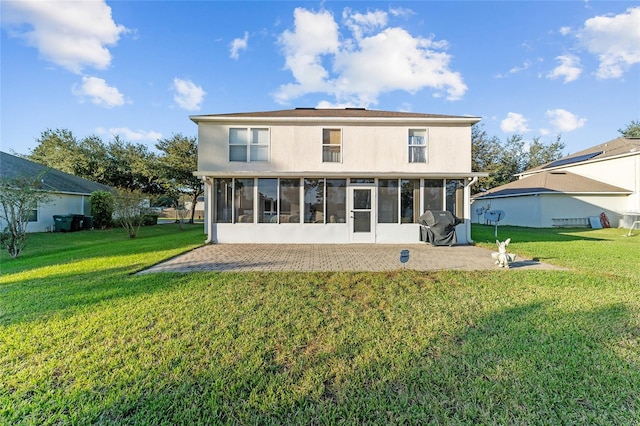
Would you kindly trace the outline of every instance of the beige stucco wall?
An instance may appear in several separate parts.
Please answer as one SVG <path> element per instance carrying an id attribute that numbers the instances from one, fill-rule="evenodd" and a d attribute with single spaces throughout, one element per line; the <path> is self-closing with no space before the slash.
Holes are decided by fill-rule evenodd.
<path id="1" fill-rule="evenodd" d="M 288 172 L 299 172 L 306 175 L 310 173 L 340 172 L 345 174 L 357 172 L 378 173 L 392 172 L 405 173 L 467 173 L 471 171 L 471 129 L 469 125 L 436 125 L 378 126 L 333 124 L 329 122 L 318 125 L 272 125 L 252 123 L 246 127 L 266 127 L 270 129 L 270 162 L 228 162 L 228 133 L 230 128 L 245 127 L 242 123 L 235 123 L 231 125 L 201 122 L 198 127 L 199 150 L 198 157 L 198 170 L 204 172 L 210 171 L 233 172 Z M 323 128 L 342 128 L 342 145 L 343 161 L 339 163 L 322 163 L 322 132 Z M 428 163 L 408 163 L 408 130 L 412 128 L 428 128 Z"/>

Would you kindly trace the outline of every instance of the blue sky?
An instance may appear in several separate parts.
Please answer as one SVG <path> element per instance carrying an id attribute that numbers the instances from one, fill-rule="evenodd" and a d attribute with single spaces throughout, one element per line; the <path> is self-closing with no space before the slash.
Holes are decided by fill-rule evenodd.
<path id="1" fill-rule="evenodd" d="M 125 140 L 153 147 L 157 139 L 177 133 L 194 137 L 198 130 L 188 115 L 287 109 L 297 107 L 365 107 L 369 109 L 480 116 L 488 134 L 504 140 L 515 133 L 549 143 L 560 133 L 569 154 L 620 136 L 617 130 L 640 118 L 640 3 L 636 1 L 481 1 L 305 2 L 283 1 L 224 2 L 210 1 L 1 1 L 1 69 L 0 142 L 2 151 L 28 154 L 45 129 L 69 129 L 79 138 L 96 134 L 108 142 L 117 133 Z"/>

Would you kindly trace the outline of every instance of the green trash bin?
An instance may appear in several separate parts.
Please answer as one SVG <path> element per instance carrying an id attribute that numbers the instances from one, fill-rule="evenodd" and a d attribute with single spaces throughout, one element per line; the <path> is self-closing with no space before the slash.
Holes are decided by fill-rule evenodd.
<path id="1" fill-rule="evenodd" d="M 54 232 L 70 232 L 72 229 L 73 215 L 53 215 L 54 223 Z"/>

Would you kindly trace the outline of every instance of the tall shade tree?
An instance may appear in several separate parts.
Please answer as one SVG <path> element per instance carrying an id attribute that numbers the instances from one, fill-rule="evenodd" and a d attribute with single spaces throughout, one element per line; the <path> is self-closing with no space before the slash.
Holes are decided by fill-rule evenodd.
<path id="1" fill-rule="evenodd" d="M 187 194 L 191 200 L 191 214 L 189 222 L 193 224 L 197 199 L 204 193 L 202 180 L 198 177 L 194 176 L 193 172 L 197 170 L 197 141 L 196 137 L 186 137 L 179 133 L 169 138 L 161 139 L 157 142 L 156 147 L 162 153 L 159 157 L 160 174 L 166 192 L 178 194 Z"/>
<path id="2" fill-rule="evenodd" d="M 149 151 L 145 145 L 139 144 L 134 144 L 123 140 L 116 134 L 113 140 L 107 145 L 107 156 L 105 172 L 105 184 L 118 188 L 125 189 L 131 191 L 140 191 L 147 194 L 159 194 L 163 191 L 155 165 L 157 161 L 157 156 Z"/>
<path id="3" fill-rule="evenodd" d="M 490 188 L 497 186 L 495 180 L 500 163 L 501 144 L 499 139 L 495 136 L 489 137 L 482 123 L 477 123 L 472 126 L 472 171 L 477 172 L 488 172 L 489 176 L 479 178 L 472 189 L 476 192 L 482 188 Z"/>
<path id="4" fill-rule="evenodd" d="M 640 121 L 636 120 L 632 120 L 627 126 L 626 128 L 622 129 L 618 129 L 618 131 L 622 136 L 632 138 L 630 137 L 636 138 L 640 138 Z"/>
<path id="5" fill-rule="evenodd" d="M 155 164 L 157 160 L 155 155 L 149 151 L 145 145 L 131 143 L 123 140 L 116 134 L 111 142 L 105 143 L 99 136 L 90 136 L 79 140 L 68 130 L 48 130 L 42 133 L 37 145 L 28 157 L 31 160 L 58 170 L 113 187 L 130 190 L 137 190 L 150 194 L 157 194 L 162 192 L 162 187 L 159 183 Z"/>
<path id="6" fill-rule="evenodd" d="M 565 146 L 561 139 L 561 135 L 558 135 L 555 142 L 548 144 L 544 144 L 539 137 L 534 137 L 531 143 L 527 143 L 521 135 L 515 134 L 508 138 L 505 142 L 501 142 L 497 137 L 489 137 L 481 124 L 477 124 L 472 127 L 472 170 L 478 172 L 488 172 L 489 176 L 479 179 L 472 190 L 489 189 L 517 180 L 517 175 L 527 170 L 555 160 L 562 157 Z"/>
<path id="7" fill-rule="evenodd" d="M 78 161 L 79 149 L 79 142 L 70 130 L 63 129 L 48 129 L 41 133 L 40 138 L 36 139 L 37 145 L 28 156 L 30 160 L 69 174 L 76 174 L 75 165 Z"/>
<path id="8" fill-rule="evenodd" d="M 12 258 L 17 258 L 27 244 L 27 228 L 32 211 L 36 209 L 38 205 L 45 204 L 51 201 L 51 195 L 41 189 L 44 172 L 35 176 L 20 176 L 13 178 L 0 178 L 0 222 L 3 227 L 0 237 L 1 243 L 8 251 Z"/>
<path id="9" fill-rule="evenodd" d="M 532 142 L 530 143 L 526 163 L 522 171 L 543 165 L 556 160 L 562 157 L 565 146 L 564 142 L 562 142 L 560 133 L 558 134 L 555 142 L 549 144 L 545 144 L 540 141 L 540 137 L 534 137 Z"/>

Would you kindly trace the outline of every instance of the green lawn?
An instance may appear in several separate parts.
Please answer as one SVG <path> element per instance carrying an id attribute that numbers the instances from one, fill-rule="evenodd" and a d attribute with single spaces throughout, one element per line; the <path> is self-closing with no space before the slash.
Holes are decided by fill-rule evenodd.
<path id="1" fill-rule="evenodd" d="M 640 424 L 640 236 L 623 237 L 624 230 L 535 230 L 499 227 L 499 238 L 512 237 L 511 252 L 569 268 L 564 271 L 530 271 L 522 270 L 362 273 L 211 273 L 134 275 L 141 269 L 203 243 L 202 225 L 180 229 L 174 224 L 143 228 L 138 239 L 129 240 L 123 230 L 34 235 L 22 257 L 12 261 L 2 252 L 0 283 L 0 424 L 426 424 Z M 481 245 L 494 246 L 493 227 L 474 225 L 473 238 Z"/>

